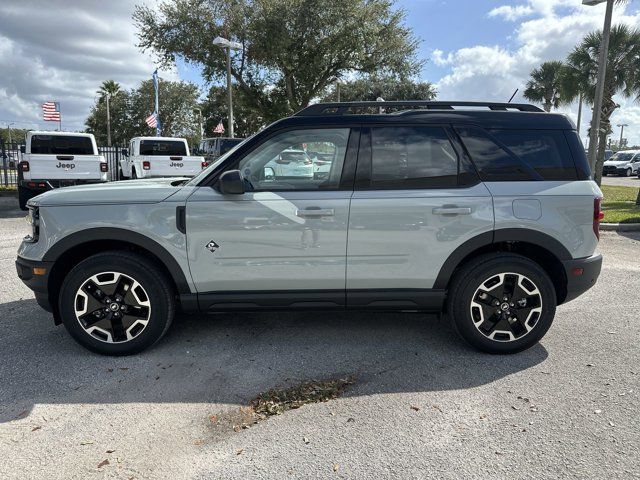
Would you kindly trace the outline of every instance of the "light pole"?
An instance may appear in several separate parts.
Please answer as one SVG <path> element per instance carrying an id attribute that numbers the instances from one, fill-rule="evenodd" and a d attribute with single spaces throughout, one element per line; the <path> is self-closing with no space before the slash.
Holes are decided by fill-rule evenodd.
<path id="1" fill-rule="evenodd" d="M 233 116 L 232 93 L 231 76 L 231 50 L 241 50 L 244 46 L 240 43 L 231 41 L 221 37 L 217 37 L 213 40 L 213 44 L 222 48 L 226 48 L 227 52 L 227 79 L 228 101 L 229 116 L 228 117 L 228 127 L 229 135 L 232 139 L 234 137 Z"/>
<path id="2" fill-rule="evenodd" d="M 620 137 L 618 147 L 620 150 L 622 147 L 623 136 L 624 128 L 628 126 L 628 124 L 617 124 L 617 126 L 621 128 Z"/>
<path id="3" fill-rule="evenodd" d="M 606 2 L 606 8 L 602 39 L 599 52 L 598 69 L 596 88 L 591 125 L 589 136 L 589 145 L 588 156 L 589 162 L 592 172 L 594 172 L 597 158 L 598 142 L 602 105 L 604 92 L 609 41 L 614 0 L 583 0 L 583 5 L 594 6 Z"/>
<path id="4" fill-rule="evenodd" d="M 200 136 L 200 140 L 204 139 L 203 122 L 202 112 L 200 108 L 194 107 L 193 110 L 194 112 L 198 112 L 199 124 Z"/>

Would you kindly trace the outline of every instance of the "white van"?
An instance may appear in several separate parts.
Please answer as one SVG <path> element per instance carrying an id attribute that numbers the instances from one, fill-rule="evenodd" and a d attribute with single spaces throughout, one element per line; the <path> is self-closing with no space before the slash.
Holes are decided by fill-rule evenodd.
<path id="1" fill-rule="evenodd" d="M 132 178 L 130 179 L 157 177 L 191 177 L 197 175 L 207 165 L 204 158 L 200 156 L 190 156 L 187 141 L 183 138 L 161 137 L 137 137 L 131 139 L 128 150 L 124 150 L 120 165 L 121 170 L 120 174 L 121 178 Z"/>
<path id="2" fill-rule="evenodd" d="M 20 208 L 26 211 L 26 204 L 29 199 L 43 192 L 53 188 L 90 183 L 99 183 L 107 181 L 108 164 L 103 156 L 99 155 L 95 139 L 92 134 L 82 133 L 38 131 L 29 131 L 26 135 L 24 151 L 18 169 L 18 192 Z"/>

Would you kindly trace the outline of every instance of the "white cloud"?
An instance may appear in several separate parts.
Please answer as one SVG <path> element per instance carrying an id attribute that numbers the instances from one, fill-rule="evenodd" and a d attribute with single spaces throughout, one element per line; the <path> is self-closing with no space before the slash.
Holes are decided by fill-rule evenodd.
<path id="1" fill-rule="evenodd" d="M 441 99 L 500 101 L 507 101 L 517 87 L 520 92 L 513 101 L 526 101 L 521 94 L 532 69 L 547 60 L 564 59 L 574 46 L 589 32 L 602 28 L 604 14 L 602 6 L 594 7 L 581 6 L 581 0 L 530 0 L 526 6 L 531 12 L 531 18 L 522 22 L 516 27 L 512 41 L 514 46 L 509 49 L 499 46 L 476 45 L 449 52 L 438 49 L 431 52 L 435 65 L 448 67 L 449 71 L 435 84 Z M 616 98 L 621 105 L 612 118 L 613 123 L 620 123 L 619 118 L 628 117 L 627 123 L 635 125 L 628 128 L 630 142 L 640 145 L 640 107 L 630 99 Z M 640 11 L 633 14 L 626 13 L 624 7 L 616 7 L 614 14 L 614 22 L 640 27 Z M 586 136 L 587 125 L 590 120 L 590 107 L 584 108 L 582 136 Z M 562 111 L 577 119 L 577 104 L 565 107 Z M 508 9 L 500 7 L 500 12 L 493 15 L 507 18 Z"/>
<path id="2" fill-rule="evenodd" d="M 60 101 L 63 115 L 63 129 L 82 129 L 100 83 L 111 78 L 129 89 L 150 76 L 155 67 L 150 56 L 141 53 L 136 46 L 137 38 L 131 18 L 135 2 L 124 0 L 85 0 L 74 5 L 64 0 L 50 0 L 45 3 L 35 0 L 4 0 L 0 4 L 0 114 L 0 126 L 7 121 L 16 121 L 16 127 L 29 128 L 55 128 L 41 120 L 40 104 L 48 99 Z M 175 71 L 162 72 L 164 77 L 175 79 Z"/>
<path id="3" fill-rule="evenodd" d="M 514 21 L 526 16 L 532 14 L 534 10 L 531 6 L 527 5 L 512 6 L 508 5 L 502 5 L 504 6 L 497 7 L 493 9 L 488 13 L 489 17 L 502 17 L 506 20 L 510 21 Z"/>

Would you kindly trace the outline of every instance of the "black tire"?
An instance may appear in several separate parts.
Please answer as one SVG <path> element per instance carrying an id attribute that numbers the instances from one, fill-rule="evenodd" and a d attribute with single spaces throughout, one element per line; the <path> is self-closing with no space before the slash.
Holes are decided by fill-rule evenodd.
<path id="1" fill-rule="evenodd" d="M 629 168 L 627 170 L 626 168 L 625 175 L 623 176 L 630 177 L 632 176 L 632 170 L 633 169 Z"/>
<path id="2" fill-rule="evenodd" d="M 26 188 L 18 185 L 18 194 L 19 208 L 24 211 L 28 211 L 27 204 L 28 200 L 35 196 L 32 190 Z"/>
<path id="3" fill-rule="evenodd" d="M 134 167 L 132 167 L 131 172 L 131 179 L 137 179 L 138 177 L 136 171 Z"/>
<path id="4" fill-rule="evenodd" d="M 127 176 L 126 178 L 123 172 L 122 168 L 119 168 L 119 176 L 118 180 L 121 180 L 129 178 Z"/>
<path id="5" fill-rule="evenodd" d="M 144 257 L 133 253 L 120 251 L 110 251 L 91 256 L 75 266 L 64 279 L 59 296 L 59 309 L 64 326 L 73 338 L 84 347 L 96 353 L 118 356 L 138 353 L 159 341 L 167 331 L 173 319 L 175 311 L 175 296 L 173 286 L 163 273 Z M 118 272 L 136 281 L 143 289 L 144 295 L 148 297 L 149 309 L 144 315 L 148 322 L 135 337 L 110 343 L 104 338 L 97 338 L 96 334 L 91 334 L 81 324 L 81 320 L 76 316 L 77 296 L 80 288 L 93 276 L 112 271 Z M 105 323 L 95 323 L 107 329 L 111 328 L 112 340 L 118 340 L 117 333 L 129 333 L 124 331 L 122 325 L 129 329 L 135 321 L 131 316 L 123 313 L 119 332 L 109 318 L 104 318 Z M 125 290 L 123 302 L 134 304 L 131 295 L 134 287 L 130 285 Z M 115 293 L 107 292 L 107 288 L 102 285 L 103 294 L 114 299 Z M 142 312 L 134 316 L 142 316 Z M 98 331 L 100 337 L 104 335 Z M 110 304 L 104 301 L 105 306 Z"/>
<path id="6" fill-rule="evenodd" d="M 508 253 L 495 253 L 480 256 L 463 266 L 455 275 L 451 283 L 447 300 L 447 309 L 452 325 L 457 332 L 467 343 L 484 352 L 499 354 L 508 354 L 520 352 L 536 344 L 547 332 L 553 321 L 557 302 L 555 289 L 547 273 L 536 263 L 520 255 Z M 493 288 L 506 288 L 508 277 L 511 284 L 523 277 L 536 287 L 536 294 L 529 297 L 529 306 L 541 302 L 540 309 L 519 307 L 516 300 L 529 294 L 519 285 L 514 288 L 509 300 L 514 299 L 515 309 L 510 301 L 502 302 L 499 306 L 491 307 L 474 302 L 480 302 L 483 294 L 488 293 L 485 301 L 489 302 L 492 290 L 484 288 L 497 278 L 498 274 L 507 274 L 500 284 Z M 485 308 L 496 308 L 495 312 L 486 315 L 497 315 L 489 318 L 487 322 L 481 321 L 484 317 Z M 501 307 L 507 302 L 507 306 L 503 313 Z M 486 329 L 485 333 L 481 332 L 481 328 Z M 485 328 L 485 324 L 494 328 Z M 512 324 L 508 318 L 514 319 Z M 495 317 L 500 319 L 492 322 Z"/>

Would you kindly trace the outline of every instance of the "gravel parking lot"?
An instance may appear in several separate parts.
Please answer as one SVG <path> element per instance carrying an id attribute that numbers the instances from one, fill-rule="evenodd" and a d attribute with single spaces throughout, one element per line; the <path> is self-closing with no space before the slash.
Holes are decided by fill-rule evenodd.
<path id="1" fill-rule="evenodd" d="M 31 293 L 16 277 L 14 263 L 16 249 L 27 228 L 18 212 L 0 214 L 0 321 L 2 326 L 0 360 L 0 478 L 374 478 L 640 478 L 640 330 L 638 324 L 640 305 L 640 234 L 603 233 L 600 251 L 606 256 L 599 285 L 577 300 L 559 308 L 554 325 L 541 344 L 519 355 L 487 356 L 464 346 L 441 319 L 415 314 L 322 313 L 242 314 L 180 318 L 160 344 L 136 357 L 110 358 L 93 355 L 80 347 L 38 307 Z M 230 417 L 257 394 L 272 387 L 293 385 L 306 380 L 338 378 L 351 374 L 357 378 L 342 398 L 293 410 L 239 431 L 212 423 L 212 419 Z"/>

